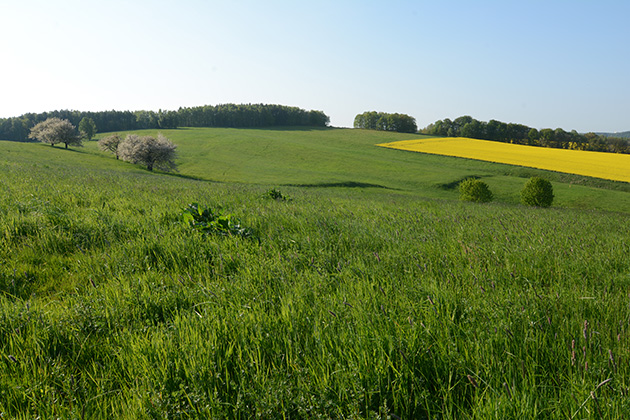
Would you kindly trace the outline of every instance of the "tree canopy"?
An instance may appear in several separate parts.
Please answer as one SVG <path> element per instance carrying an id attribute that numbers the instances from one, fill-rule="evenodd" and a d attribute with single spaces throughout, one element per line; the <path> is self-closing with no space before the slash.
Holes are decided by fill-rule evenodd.
<path id="1" fill-rule="evenodd" d="M 97 130 L 96 125 L 93 119 L 89 117 L 83 117 L 79 124 L 79 130 L 82 134 L 87 140 L 91 140 L 95 135 Z"/>
<path id="2" fill-rule="evenodd" d="M 415 119 L 409 115 L 396 113 L 392 114 L 373 111 L 369 111 L 357 115 L 354 120 L 354 128 L 388 131 L 392 131 L 406 133 L 413 133 L 417 132 L 417 127 Z"/>

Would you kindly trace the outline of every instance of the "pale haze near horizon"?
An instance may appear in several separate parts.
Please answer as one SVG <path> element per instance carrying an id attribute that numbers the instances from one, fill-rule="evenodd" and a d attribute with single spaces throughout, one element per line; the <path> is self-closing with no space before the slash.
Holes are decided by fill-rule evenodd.
<path id="1" fill-rule="evenodd" d="M 629 107 L 628 53 L 630 2 L 622 1 L 379 1 L 204 1 L 196 0 L 163 1 L 21 0 L 1 4 L 0 118 L 64 109 L 84 111 L 123 110 L 175 110 L 181 107 L 235 103 L 280 104 L 325 111 L 334 126 L 351 128 L 355 115 L 366 111 L 399 112 L 415 117 L 420 128 L 440 119 L 470 115 L 477 119 L 519 123 L 538 128 L 560 128 L 582 132 L 617 132 L 630 130 Z"/>

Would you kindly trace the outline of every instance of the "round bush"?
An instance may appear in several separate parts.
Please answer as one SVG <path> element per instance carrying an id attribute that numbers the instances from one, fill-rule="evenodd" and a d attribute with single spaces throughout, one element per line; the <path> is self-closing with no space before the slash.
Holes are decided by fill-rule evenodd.
<path id="1" fill-rule="evenodd" d="M 488 202 L 493 200 L 493 195 L 486 183 L 480 180 L 472 178 L 468 178 L 463 181 L 459 184 L 460 199 L 465 201 L 482 202 Z"/>
<path id="2" fill-rule="evenodd" d="M 550 207 L 554 199 L 553 188 L 551 182 L 545 179 L 538 177 L 532 177 L 525 185 L 521 193 L 521 202 L 526 205 L 541 207 Z"/>

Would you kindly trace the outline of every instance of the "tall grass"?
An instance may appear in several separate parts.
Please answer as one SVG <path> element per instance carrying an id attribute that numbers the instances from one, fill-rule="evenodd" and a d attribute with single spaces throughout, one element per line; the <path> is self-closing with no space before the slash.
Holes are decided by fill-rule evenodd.
<path id="1" fill-rule="evenodd" d="M 623 418 L 630 415 L 629 386 L 630 261 L 627 257 L 630 226 L 627 215 L 566 209 L 532 209 L 506 203 L 474 204 L 424 198 L 396 190 L 282 187 L 291 201 L 278 201 L 262 198 L 269 185 L 220 184 L 152 174 L 118 163 L 97 164 L 99 157 L 87 155 L 69 167 L 61 160 L 35 161 L 22 155 L 1 161 L 0 257 L 0 411 L 5 418 L 429 418 Z M 257 234 L 255 239 L 204 235 L 183 224 L 177 215 L 193 201 L 234 214 Z"/>

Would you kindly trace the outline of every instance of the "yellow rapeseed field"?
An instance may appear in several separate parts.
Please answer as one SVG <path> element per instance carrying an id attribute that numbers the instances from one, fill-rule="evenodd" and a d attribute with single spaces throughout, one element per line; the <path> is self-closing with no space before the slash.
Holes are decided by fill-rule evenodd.
<path id="1" fill-rule="evenodd" d="M 474 159 L 529 167 L 619 181 L 630 182 L 630 155 L 596 152 L 558 149 L 528 146 L 458 137 L 449 137 L 445 138 L 430 138 L 379 144 L 379 146 L 402 150 Z"/>

